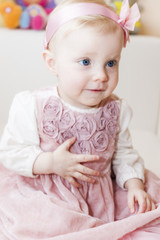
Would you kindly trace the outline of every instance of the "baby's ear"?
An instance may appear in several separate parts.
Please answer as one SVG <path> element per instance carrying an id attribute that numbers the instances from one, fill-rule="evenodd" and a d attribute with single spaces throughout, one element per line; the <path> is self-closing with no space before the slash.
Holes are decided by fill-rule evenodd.
<path id="1" fill-rule="evenodd" d="M 53 54 L 48 50 L 44 50 L 43 53 L 43 57 L 44 61 L 51 72 L 52 71 L 55 75 L 55 62 Z"/>

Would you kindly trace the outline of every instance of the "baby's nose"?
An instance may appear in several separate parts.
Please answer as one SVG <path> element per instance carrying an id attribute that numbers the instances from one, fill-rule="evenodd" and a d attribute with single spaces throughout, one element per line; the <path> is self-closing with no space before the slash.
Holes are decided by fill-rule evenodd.
<path id="1" fill-rule="evenodd" d="M 104 82 L 108 81 L 108 75 L 106 69 L 101 68 L 97 68 L 94 74 L 94 81 L 97 81 Z"/>

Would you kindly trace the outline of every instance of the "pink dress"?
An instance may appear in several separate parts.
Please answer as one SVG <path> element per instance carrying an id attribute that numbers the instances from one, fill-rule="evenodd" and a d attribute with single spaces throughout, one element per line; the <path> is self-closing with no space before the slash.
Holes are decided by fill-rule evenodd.
<path id="1" fill-rule="evenodd" d="M 114 240 L 119 239 L 128 240 L 132 239 L 137 240 L 142 239 L 149 240 L 160 239 L 160 208 L 147 213 L 130 215 L 127 205 L 127 192 L 119 187 L 111 177 L 111 162 L 114 152 L 116 135 L 119 129 L 118 120 L 120 108 L 119 101 L 111 98 L 93 113 L 82 113 L 74 111 L 62 103 L 60 99 L 54 96 L 47 99 L 39 98 L 37 94 L 37 123 L 40 140 L 40 146 L 43 151 L 53 151 L 67 139 L 76 136 L 77 140 L 75 144 L 71 147 L 71 152 L 75 153 L 92 154 L 98 154 L 100 157 L 100 161 L 84 164 L 93 169 L 99 170 L 101 173 L 99 177 L 95 177 L 96 181 L 94 184 L 80 182 L 83 186 L 77 189 L 61 177 L 56 175 L 42 175 L 32 178 L 17 175 L 1 166 L 0 167 L 0 226 L 0 239 L 9 240 L 34 240 L 38 239 L 51 240 L 90 240 Z M 160 200 L 160 179 L 150 172 L 146 171 L 146 189 L 156 202 L 158 207 Z"/>

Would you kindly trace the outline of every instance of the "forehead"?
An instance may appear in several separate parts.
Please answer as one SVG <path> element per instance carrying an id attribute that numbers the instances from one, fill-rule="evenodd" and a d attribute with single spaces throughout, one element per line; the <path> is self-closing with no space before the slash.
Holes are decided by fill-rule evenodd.
<path id="1" fill-rule="evenodd" d="M 56 48 L 55 50 L 59 52 L 60 51 L 63 53 L 72 54 L 73 53 L 80 52 L 82 55 L 86 53 L 89 53 L 101 51 L 101 52 L 106 51 L 114 53 L 120 53 L 123 46 L 124 36 L 123 30 L 120 29 L 120 28 L 115 31 L 103 31 L 100 29 L 95 28 L 91 27 L 84 27 L 86 28 L 81 28 L 73 31 L 68 34 L 64 37 L 59 39 L 56 43 Z"/>

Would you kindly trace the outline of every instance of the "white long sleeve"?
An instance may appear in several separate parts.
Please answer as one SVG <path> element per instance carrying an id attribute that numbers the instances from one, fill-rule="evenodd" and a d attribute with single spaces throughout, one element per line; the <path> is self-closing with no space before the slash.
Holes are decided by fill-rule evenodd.
<path id="1" fill-rule="evenodd" d="M 8 121 L 1 139 L 0 146 L 0 162 L 7 168 L 12 170 L 16 173 L 20 175 L 31 177 L 35 177 L 32 172 L 33 164 L 36 158 L 42 151 L 39 146 L 39 138 L 37 128 L 35 113 L 35 103 L 34 98 L 30 92 L 28 91 L 17 94 L 14 99 L 12 105 L 10 109 Z"/>
<path id="2" fill-rule="evenodd" d="M 116 149 L 113 157 L 112 164 L 113 170 L 115 174 L 117 184 L 122 188 L 124 188 L 124 183 L 128 180 L 134 178 L 138 178 L 144 181 L 144 167 L 142 158 L 139 155 L 137 151 L 133 148 L 132 143 L 132 142 L 129 130 L 129 124 L 132 116 L 132 112 L 130 108 L 127 103 L 123 100 L 121 102 L 121 107 L 119 120 L 120 130 L 118 134 L 117 133 L 116 144 Z"/>

